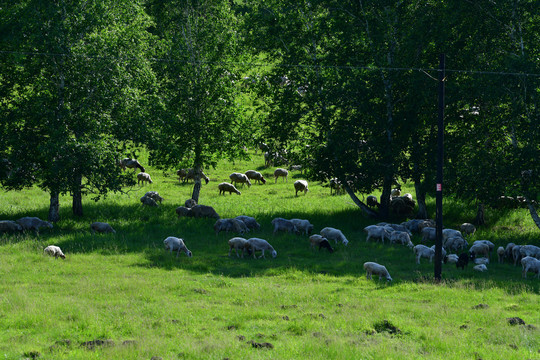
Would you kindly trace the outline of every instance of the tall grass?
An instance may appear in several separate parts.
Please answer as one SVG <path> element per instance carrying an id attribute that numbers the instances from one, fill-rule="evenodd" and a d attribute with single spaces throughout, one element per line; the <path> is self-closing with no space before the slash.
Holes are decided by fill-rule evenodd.
<path id="1" fill-rule="evenodd" d="M 30 358 L 51 359 L 190 359 L 406 359 L 531 359 L 540 357 L 539 280 L 534 278 L 521 279 L 521 267 L 497 263 L 494 255 L 487 273 L 474 273 L 470 267 L 464 271 L 445 265 L 441 284 L 432 282 L 433 265 L 426 262 L 416 266 L 412 252 L 407 247 L 365 242 L 364 227 L 370 223 L 346 195 L 330 195 L 329 188 L 318 182 L 310 182 L 308 194 L 296 197 L 292 182 L 304 176 L 298 172 L 291 173 L 287 182 L 273 180 L 273 168 L 264 169 L 262 154 L 252 154 L 252 160 L 220 163 L 217 168 L 205 171 L 212 181 L 202 189 L 199 203 L 213 206 L 223 219 L 243 214 L 255 217 L 263 228 L 252 235 L 267 239 L 278 251 L 277 259 L 229 258 L 227 240 L 235 234 L 214 234 L 212 219 L 177 218 L 175 209 L 191 196 L 192 184 L 179 183 L 173 173 L 163 173 L 147 167 L 155 183 L 126 190 L 124 194 L 112 194 L 97 203 L 86 197 L 83 202 L 84 218 L 74 218 L 70 213 L 70 197 L 61 197 L 61 221 L 52 229 L 37 234 L 0 234 L 0 358 L 10 359 Z M 488 225 L 479 229 L 472 239 L 489 239 L 499 246 L 509 242 L 539 244 L 538 231 L 525 210 L 487 211 Z M 325 226 L 340 228 L 351 242 L 345 247 L 338 243 L 335 254 L 310 249 L 307 237 L 285 234 L 272 235 L 271 220 L 275 217 L 310 219 L 317 232 Z M 49 195 L 35 188 L 23 191 L 2 193 L 0 200 L 0 219 L 16 219 L 23 216 L 47 217 Z M 218 195 L 217 185 L 233 171 L 245 172 L 250 169 L 262 171 L 268 184 L 240 188 L 242 195 Z M 454 227 L 473 218 L 475 209 L 448 198 L 445 202 L 445 226 Z M 366 260 L 384 263 L 394 279 L 393 283 L 366 280 L 362 265 Z M 168 236 L 181 236 L 193 254 L 192 258 L 165 252 L 162 241 Z M 143 207 L 138 199 L 148 190 L 157 190 L 165 200 L 158 208 Z M 118 233 L 92 236 L 88 225 L 93 221 L 108 221 Z M 65 262 L 42 255 L 44 246 L 58 244 L 67 255 Z M 527 325 L 510 326 L 506 318 L 521 317 Z"/>

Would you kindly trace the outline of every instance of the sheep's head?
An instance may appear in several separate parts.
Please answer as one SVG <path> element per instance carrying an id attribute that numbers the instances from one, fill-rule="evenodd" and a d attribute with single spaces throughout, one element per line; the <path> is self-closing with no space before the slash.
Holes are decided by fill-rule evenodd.
<path id="1" fill-rule="evenodd" d="M 277 256 L 277 252 L 274 250 L 273 249 L 271 253 L 273 258 L 276 258 Z"/>
<path id="2" fill-rule="evenodd" d="M 190 250 L 186 249 L 186 252 L 185 252 L 188 257 L 192 257 L 192 252 Z"/>

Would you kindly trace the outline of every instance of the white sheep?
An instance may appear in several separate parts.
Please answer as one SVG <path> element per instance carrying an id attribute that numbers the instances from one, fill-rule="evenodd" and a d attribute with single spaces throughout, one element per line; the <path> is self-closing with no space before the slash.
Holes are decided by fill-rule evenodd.
<path id="1" fill-rule="evenodd" d="M 482 264 L 486 265 L 489 264 L 489 258 L 484 257 L 474 258 L 473 262 L 478 265 Z"/>
<path id="2" fill-rule="evenodd" d="M 442 245 L 446 248 L 451 251 L 457 252 L 468 247 L 468 242 L 463 238 L 459 236 L 454 236 L 456 237 L 450 237 L 445 240 L 444 240 Z"/>
<path id="3" fill-rule="evenodd" d="M 473 224 L 469 223 L 463 223 L 462 225 L 461 223 L 460 230 L 461 232 L 466 235 L 472 235 L 476 232 L 476 228 Z"/>
<path id="4" fill-rule="evenodd" d="M 495 248 L 495 247 L 494 243 L 488 240 L 477 240 L 473 242 L 473 245 L 476 244 L 480 243 L 488 245 L 489 249 L 490 252 L 494 250 Z"/>
<path id="5" fill-rule="evenodd" d="M 213 227 L 215 232 L 217 236 L 221 231 L 229 232 L 230 231 L 242 234 L 249 232 L 249 230 L 246 225 L 243 221 L 235 218 L 228 218 L 224 219 L 218 219 L 215 223 Z"/>
<path id="6" fill-rule="evenodd" d="M 441 257 L 443 260 L 444 262 L 444 258 L 445 258 L 447 254 L 446 250 L 443 245 L 443 247 L 441 249 Z M 430 247 L 434 252 L 435 254 L 435 245 L 434 245 Z"/>
<path id="7" fill-rule="evenodd" d="M 65 256 L 60 247 L 53 245 L 49 245 L 44 249 L 44 253 L 50 256 L 54 256 L 57 259 L 59 257 L 63 259 L 65 259 Z"/>
<path id="8" fill-rule="evenodd" d="M 367 233 L 366 242 L 367 242 L 372 238 L 380 239 L 383 244 L 385 238 L 390 239 L 391 233 L 388 228 L 387 228 L 383 226 L 373 225 L 369 225 L 362 230 Z"/>
<path id="9" fill-rule="evenodd" d="M 195 172 L 193 168 L 188 168 L 190 169 L 183 169 L 177 170 L 177 174 L 179 178 L 179 181 L 185 182 L 188 180 L 194 180 L 195 178 Z M 200 175 L 200 177 L 205 180 L 205 183 L 208 184 L 210 180 L 201 170 Z"/>
<path id="10" fill-rule="evenodd" d="M 153 199 L 155 201 L 161 203 L 164 199 L 160 196 L 158 192 L 154 191 L 150 191 L 145 193 L 144 197 L 148 197 Z"/>
<path id="11" fill-rule="evenodd" d="M 331 253 L 335 251 L 334 250 L 326 238 L 318 234 L 314 234 L 309 237 L 309 238 L 312 250 L 313 249 L 317 246 L 318 246 L 319 250 L 323 247 L 329 249 L 327 250 Z"/>
<path id="12" fill-rule="evenodd" d="M 390 238 L 390 242 L 393 243 L 404 245 L 408 246 L 410 248 L 414 247 L 414 245 L 411 240 L 408 232 L 399 231 L 395 231 L 391 233 Z"/>
<path id="13" fill-rule="evenodd" d="M 128 168 L 133 169 L 138 168 L 142 171 L 140 172 L 145 172 L 145 168 L 135 159 L 127 158 L 122 159 L 119 164 L 121 168 L 125 171 L 127 167 Z"/>
<path id="14" fill-rule="evenodd" d="M 218 184 L 219 193 L 221 196 L 222 192 L 224 196 L 225 192 L 229 192 L 231 195 L 234 191 L 237 195 L 241 195 L 241 191 L 237 190 L 235 186 L 229 183 L 225 182 Z"/>
<path id="15" fill-rule="evenodd" d="M 436 241 L 436 228 L 434 227 L 425 227 L 421 229 L 422 238 L 422 242 L 431 242 Z"/>
<path id="16" fill-rule="evenodd" d="M 297 230 L 305 235 L 309 235 L 312 233 L 314 226 L 308 221 L 310 220 L 298 219 L 291 219 L 290 221 L 296 226 Z"/>
<path id="17" fill-rule="evenodd" d="M 366 271 L 366 277 L 368 280 L 372 279 L 372 275 L 378 275 L 379 277 L 379 282 L 383 277 L 388 281 L 392 281 L 392 279 L 388 271 L 385 266 L 379 264 L 374 262 L 366 262 L 362 265 Z"/>
<path id="18" fill-rule="evenodd" d="M 271 254 L 274 259 L 277 255 L 277 253 L 274 249 L 266 240 L 258 238 L 251 238 L 247 240 L 246 248 L 252 249 L 251 250 L 255 259 L 256 257 L 255 252 L 257 251 L 261 251 L 262 253 L 260 257 L 258 258 L 265 258 L 264 254 L 266 250 L 271 251 Z"/>
<path id="19" fill-rule="evenodd" d="M 512 253 L 513 248 L 516 244 L 511 242 L 507 244 L 505 248 L 504 257 L 505 259 L 509 259 L 513 260 L 513 251 Z"/>
<path id="20" fill-rule="evenodd" d="M 241 256 L 243 259 L 247 241 L 245 238 L 239 237 L 234 237 L 229 240 L 228 239 L 229 249 L 229 253 L 228 255 L 230 258 L 232 249 L 234 248 L 236 253 L 237 257 L 239 257 L 238 250 L 242 250 L 242 254 Z"/>
<path id="21" fill-rule="evenodd" d="M 336 195 L 343 192 L 343 188 L 342 184 L 339 180 L 338 178 L 332 178 L 329 180 L 330 194 L 331 196 L 333 191 L 333 189 Z M 368 205 L 369 207 L 369 202 Z"/>
<path id="22" fill-rule="evenodd" d="M 260 225 L 256 220 L 255 218 L 249 216 L 243 215 L 239 215 L 241 216 L 237 216 L 236 219 L 243 221 L 248 228 L 251 229 L 255 230 L 259 230 L 261 226 Z"/>
<path id="23" fill-rule="evenodd" d="M 95 232 L 102 233 L 116 233 L 116 232 L 112 227 L 112 226 L 105 222 L 94 222 L 90 224 L 91 233 L 95 235 Z"/>
<path id="24" fill-rule="evenodd" d="M 401 190 L 396 188 L 391 190 L 391 197 L 397 197 L 401 195 Z"/>
<path id="25" fill-rule="evenodd" d="M 152 198 L 145 195 L 140 198 L 142 205 L 145 205 L 155 207 L 159 206 L 159 204 Z"/>
<path id="26" fill-rule="evenodd" d="M 498 258 L 498 262 L 502 264 L 504 261 L 505 251 L 504 247 L 500 246 L 499 248 L 498 246 L 497 252 Z"/>
<path id="27" fill-rule="evenodd" d="M 0 223 L 0 233 L 4 232 L 8 232 L 21 231 L 23 230 L 22 226 L 17 223 L 16 221 L 10 220 L 1 220 Z"/>
<path id="28" fill-rule="evenodd" d="M 166 250 L 170 250 L 171 253 L 176 250 L 177 252 L 177 258 L 178 256 L 180 251 L 183 251 L 188 257 L 192 257 L 192 253 L 186 246 L 183 239 L 175 237 L 169 236 L 171 237 L 167 237 L 164 241 L 165 248 Z"/>
<path id="29" fill-rule="evenodd" d="M 469 253 L 474 254 L 475 257 L 478 257 L 480 255 L 489 258 L 490 252 L 489 245 L 484 243 L 473 243 L 473 244 L 469 250 Z"/>
<path id="30" fill-rule="evenodd" d="M 277 217 L 279 218 L 274 218 L 271 222 L 272 226 L 274 227 L 273 234 L 275 235 L 277 231 L 286 231 L 290 233 L 298 233 L 298 230 L 292 221 L 282 218 Z"/>
<path id="31" fill-rule="evenodd" d="M 282 168 L 278 168 L 274 170 L 275 182 L 276 184 L 279 177 L 283 177 L 284 179 L 284 181 L 288 181 L 288 171 L 285 169 Z"/>
<path id="32" fill-rule="evenodd" d="M 522 259 L 521 258 L 522 270 L 522 277 L 525 278 L 527 277 L 527 271 L 531 271 L 535 273 L 537 278 L 540 278 L 540 260 L 537 259 L 531 256 L 527 256 Z"/>
<path id="33" fill-rule="evenodd" d="M 149 174 L 145 172 L 139 172 L 137 175 L 137 183 L 138 185 L 142 183 L 143 185 L 145 181 L 149 183 L 152 184 L 153 182 Z"/>
<path id="34" fill-rule="evenodd" d="M 451 237 L 463 237 L 462 233 L 458 230 L 450 229 L 443 229 L 442 232 L 442 237 L 443 241 Z"/>
<path id="35" fill-rule="evenodd" d="M 416 263 L 420 265 L 420 258 L 428 258 L 430 262 L 431 263 L 435 255 L 435 250 L 424 245 L 420 244 L 417 245 L 413 247 L 413 251 L 416 257 Z"/>
<path id="36" fill-rule="evenodd" d="M 50 222 L 42 220 L 36 217 L 24 217 L 17 220 L 16 219 L 16 223 L 20 225 L 22 228 L 22 230 L 32 230 L 36 232 L 38 232 L 40 228 L 44 227 L 47 228 L 53 228 L 53 224 Z"/>
<path id="37" fill-rule="evenodd" d="M 487 266 L 484 264 L 478 264 L 480 265 L 475 265 L 473 268 L 473 270 L 481 272 L 484 272 L 488 270 Z"/>
<path id="38" fill-rule="evenodd" d="M 305 180 L 296 180 L 294 183 L 294 187 L 296 192 L 295 195 L 298 196 L 298 192 L 300 191 L 301 192 L 303 191 L 305 195 L 309 190 L 308 187 L 308 182 Z"/>
<path id="39" fill-rule="evenodd" d="M 262 174 L 261 173 L 254 170 L 249 170 L 245 172 L 245 175 L 251 180 L 255 180 L 255 184 L 256 183 L 262 182 L 262 184 L 266 184 L 266 180 Z"/>
<path id="40" fill-rule="evenodd" d="M 340 241 L 346 246 L 347 246 L 349 242 L 342 232 L 341 230 L 335 228 L 329 227 L 324 227 L 320 232 L 321 235 L 329 240 L 334 240 L 336 244 Z"/>
<path id="41" fill-rule="evenodd" d="M 514 245 L 512 249 L 512 255 L 514 263 L 514 266 L 517 266 L 517 264 L 522 258 L 521 251 L 520 253 L 521 246 L 519 245 Z"/>
<path id="42" fill-rule="evenodd" d="M 522 258 L 529 256 L 540 260 L 540 247 L 533 245 L 522 245 L 520 249 L 520 253 Z"/>
<path id="43" fill-rule="evenodd" d="M 443 259 L 444 263 L 447 263 L 454 264 L 458 262 L 459 256 L 456 254 L 449 254 Z"/>
<path id="44" fill-rule="evenodd" d="M 249 179 L 245 174 L 235 172 L 231 174 L 230 173 L 229 177 L 232 184 L 236 186 L 239 183 L 241 183 L 243 187 L 245 183 L 246 184 L 247 184 L 249 188 L 251 185 L 251 183 Z"/>

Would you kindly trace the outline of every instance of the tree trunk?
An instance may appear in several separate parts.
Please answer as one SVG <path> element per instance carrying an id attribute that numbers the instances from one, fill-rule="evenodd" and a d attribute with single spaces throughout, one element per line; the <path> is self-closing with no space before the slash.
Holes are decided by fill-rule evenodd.
<path id="1" fill-rule="evenodd" d="M 540 229 L 540 218 L 534 206 L 527 196 L 525 197 L 527 204 L 527 206 L 529 210 L 531 216 L 534 222 L 539 229 Z"/>
<path id="2" fill-rule="evenodd" d="M 418 211 L 415 218 L 419 219 L 427 219 L 429 218 L 427 210 L 426 201 L 426 194 L 420 181 L 416 181 L 415 183 L 416 201 L 417 199 Z"/>
<path id="3" fill-rule="evenodd" d="M 352 190 L 348 185 L 344 185 L 345 190 L 349 195 L 355 204 L 360 207 L 364 214 L 372 218 L 378 218 L 379 214 L 371 209 L 365 204 L 361 201 L 357 197 Z"/>
<path id="4" fill-rule="evenodd" d="M 383 186 L 383 190 L 381 195 L 380 204 L 381 204 L 379 208 L 380 212 L 379 214 L 381 218 L 385 219 L 389 218 L 390 212 L 390 199 L 393 182 L 393 176 L 388 174 L 384 176 Z"/>
<path id="5" fill-rule="evenodd" d="M 52 222 L 56 222 L 60 220 L 59 213 L 59 194 L 56 192 L 51 192 L 50 197 L 50 204 L 48 216 L 48 221 Z"/>
<path id="6" fill-rule="evenodd" d="M 475 221 L 476 226 L 477 225 L 483 225 L 485 224 L 484 209 L 484 204 L 482 203 L 481 202 L 478 206 L 477 213 Z"/>
<path id="7" fill-rule="evenodd" d="M 194 168 L 194 186 L 192 195 L 192 199 L 196 201 L 197 205 L 199 202 L 199 198 L 201 187 L 202 187 L 201 182 L 201 169 L 200 165 L 195 165 Z"/>
<path id="8" fill-rule="evenodd" d="M 82 199 L 82 176 L 78 176 L 74 188 L 72 198 L 73 198 L 72 209 L 74 215 L 82 217 L 83 216 Z"/>

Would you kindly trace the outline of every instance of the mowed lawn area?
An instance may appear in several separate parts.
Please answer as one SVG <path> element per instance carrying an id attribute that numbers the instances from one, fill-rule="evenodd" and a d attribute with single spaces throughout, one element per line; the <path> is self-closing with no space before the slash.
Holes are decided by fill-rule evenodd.
<path id="1" fill-rule="evenodd" d="M 140 159 L 154 183 L 134 187 L 95 202 L 90 195 L 83 200 L 83 218 L 72 217 L 70 196 L 61 197 L 61 221 L 40 233 L 0 234 L 0 359 L 424 359 L 540 359 L 540 313 L 539 280 L 531 273 L 523 280 L 520 264 L 498 263 L 494 252 L 486 273 L 474 272 L 471 263 L 464 271 L 453 265 L 443 265 L 443 282 L 433 282 L 434 265 L 424 258 L 418 266 L 411 248 L 367 241 L 363 228 L 377 221 L 366 218 L 346 194 L 331 195 L 327 184 L 309 181 L 309 192 L 295 197 L 294 180 L 306 178 L 300 171 L 291 171 L 287 181 L 274 182 L 273 167 L 265 168 L 262 154 L 253 152 L 250 160 L 232 162 L 222 161 L 217 168 L 204 170 L 211 182 L 202 185 L 199 203 L 212 206 L 223 219 L 243 215 L 255 216 L 262 229 L 243 236 L 267 239 L 277 251 L 277 257 L 261 259 L 229 257 L 227 241 L 238 234 L 213 231 L 214 219 L 178 218 L 174 210 L 190 197 L 194 184 L 179 182 L 174 171 L 164 173 L 147 165 L 147 158 Z M 485 238 L 502 247 L 508 243 L 540 245 L 540 234 L 526 210 L 486 210 L 487 225 L 478 229 L 469 242 Z M 272 232 L 271 220 L 276 217 L 308 219 L 315 226 L 314 234 L 328 226 L 341 229 L 349 241 L 348 246 L 332 243 L 336 252 L 312 250 L 307 236 Z M 37 188 L 0 194 L 0 220 L 15 220 L 26 215 L 47 219 L 49 195 Z M 261 171 L 267 180 L 266 185 L 239 186 L 242 195 L 219 195 L 218 184 L 229 179 L 230 172 Z M 452 229 L 475 218 L 475 205 L 444 199 L 444 226 Z M 394 281 L 366 280 L 363 262 L 372 261 L 385 265 Z M 194 257 L 167 252 L 162 241 L 169 236 L 182 237 Z M 159 207 L 142 206 L 139 199 L 148 191 L 156 191 L 165 199 Z M 109 222 L 117 233 L 91 235 L 89 224 L 95 221 Z M 42 249 L 51 244 L 60 246 L 66 255 L 65 260 L 45 256 Z M 404 191 L 414 194 L 413 184 L 403 184 Z M 421 237 L 414 234 L 413 243 L 419 244 Z M 428 205 L 434 217 L 434 199 Z"/>

